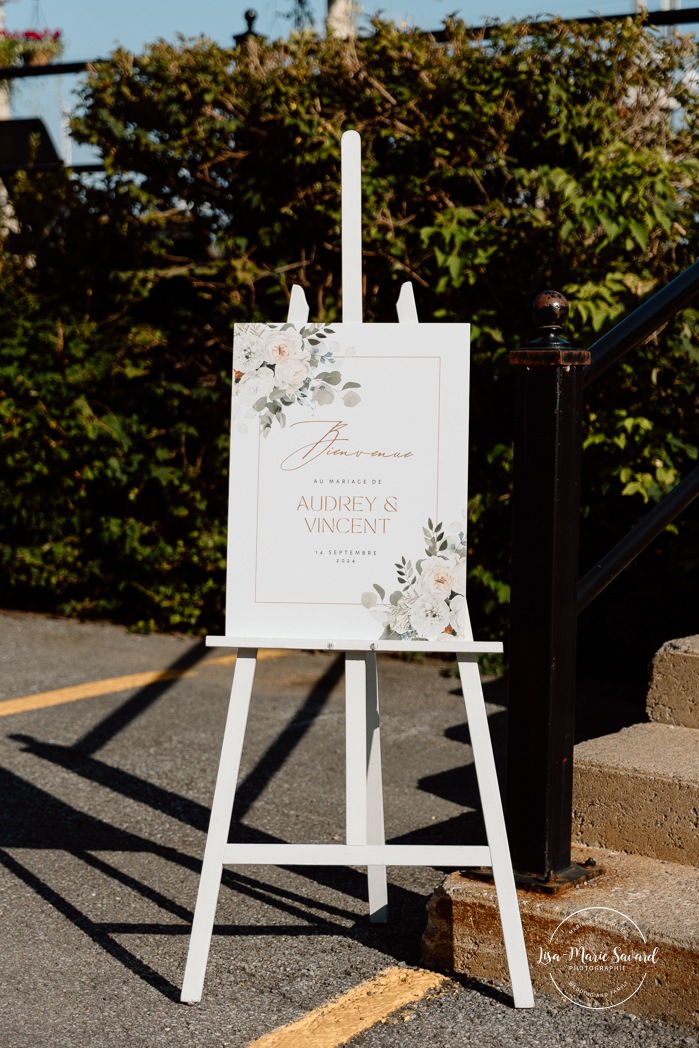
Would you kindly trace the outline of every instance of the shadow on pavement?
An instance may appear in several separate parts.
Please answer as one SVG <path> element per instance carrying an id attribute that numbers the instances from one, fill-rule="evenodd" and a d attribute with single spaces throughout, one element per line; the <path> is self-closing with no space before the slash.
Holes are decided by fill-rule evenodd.
<path id="1" fill-rule="evenodd" d="M 93 921 L 43 880 L 5 851 L 0 850 L 0 861 L 7 869 L 82 931 L 108 954 L 165 996 L 173 1000 L 177 999 L 179 995 L 177 988 L 160 974 L 124 947 L 107 931 L 98 923 Z"/>
<path id="2" fill-rule="evenodd" d="M 189 936 L 192 912 L 152 886 L 118 868 L 95 852 L 146 852 L 198 874 L 201 862 L 187 853 L 122 829 L 77 809 L 8 771 L 0 771 L 0 789 L 5 800 L 0 812 L 0 862 L 109 955 L 171 1001 L 179 1000 L 179 988 L 118 941 L 115 935 L 146 935 Z M 260 936 L 344 936 L 409 964 L 419 963 L 418 950 L 424 923 L 424 896 L 401 886 L 390 885 L 391 910 L 401 916 L 390 925 L 371 925 L 367 917 L 358 917 L 356 911 L 225 868 L 221 887 L 273 908 L 304 925 L 215 925 L 215 935 Z M 205 833 L 210 810 L 197 802 L 100 761 L 94 754 L 168 691 L 173 682 L 164 682 L 143 688 L 72 746 L 60 746 L 18 733 L 9 737 L 23 744 L 24 751 Z M 183 923 L 95 921 L 6 849 L 61 850 L 157 906 Z M 344 672 L 344 658 L 339 656 L 312 689 L 307 699 L 238 787 L 230 839 L 274 843 L 281 840 L 245 824 L 241 821 L 287 760 L 327 704 L 332 691 Z M 284 867 L 312 883 L 361 901 L 366 899 L 366 875 L 347 867 Z M 469 813 L 429 827 L 431 842 L 459 839 L 478 830 L 479 813 Z M 188 669 L 203 657 L 203 645 L 196 645 L 169 668 Z M 419 841 L 420 833 L 400 839 Z"/>
<path id="3" fill-rule="evenodd" d="M 95 852 L 146 852 L 198 874 L 201 861 L 179 850 L 119 828 L 81 812 L 8 771 L 0 772 L 0 789 L 4 797 L 12 800 L 0 810 L 0 863 L 115 960 L 169 1000 L 178 1001 L 180 989 L 115 938 L 123 935 L 190 936 L 192 911 L 102 857 Z M 416 952 L 424 922 L 420 894 L 392 885 L 391 906 L 402 914 L 397 925 L 377 928 L 355 911 L 228 869 L 223 872 L 222 887 L 272 908 L 303 923 L 302 927 L 287 924 L 243 925 L 215 924 L 214 934 L 237 936 L 345 936 L 408 963 L 417 963 Z M 110 921 L 93 920 L 60 891 L 5 849 L 61 850 L 113 881 L 133 891 L 182 923 Z M 310 881 L 359 900 L 366 899 L 366 875 L 347 868 L 285 868 Z M 280 839 L 246 827 L 248 838 L 277 844 Z M 187 948 L 183 943 L 182 962 L 183 969 Z"/>
<path id="4" fill-rule="evenodd" d="M 176 681 L 165 680 L 140 689 L 117 709 L 105 718 L 81 739 L 76 742 L 71 749 L 87 754 L 93 754 L 104 746 L 169 690 Z M 201 640 L 186 651 L 167 668 L 169 672 L 185 671 L 198 664 L 206 654 L 205 642 Z"/>
<path id="5" fill-rule="evenodd" d="M 234 823 L 246 814 L 271 780 L 286 762 L 325 707 L 335 686 L 344 675 L 344 656 L 339 654 L 312 689 L 303 705 L 245 778 L 237 785 L 234 809 Z"/>

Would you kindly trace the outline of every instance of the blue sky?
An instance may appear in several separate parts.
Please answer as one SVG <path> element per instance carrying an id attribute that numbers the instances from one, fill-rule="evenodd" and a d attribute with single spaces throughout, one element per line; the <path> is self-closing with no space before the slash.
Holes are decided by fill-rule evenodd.
<path id="1" fill-rule="evenodd" d="M 106 55 L 119 44 L 136 51 L 155 38 L 174 39 L 178 32 L 188 36 L 206 35 L 223 44 L 231 43 L 231 36 L 245 29 L 243 14 L 248 6 L 258 10 L 257 30 L 270 37 L 286 36 L 289 31 L 288 13 L 292 10 L 294 0 L 254 0 L 234 4 L 225 0 L 72 0 L 7 0 L 5 7 L 6 29 L 59 28 L 64 32 L 67 59 L 89 59 Z M 556 0 L 480 0 L 367 0 L 363 9 L 368 15 L 381 8 L 387 17 L 429 29 L 438 28 L 446 15 L 456 12 L 467 21 L 478 24 L 488 17 L 517 18 L 554 11 L 566 17 L 593 13 L 624 13 L 631 10 L 633 0 Z M 327 0 L 310 0 L 320 24 L 327 10 Z M 659 0 L 648 0 L 651 8 L 660 7 Z"/>
<path id="2" fill-rule="evenodd" d="M 244 11 L 250 6 L 258 11 L 256 30 L 271 39 L 288 36 L 291 26 L 289 16 L 295 0 L 249 0 L 234 4 L 227 0 L 39 0 L 6 0 L 4 5 L 5 29 L 12 30 L 42 28 L 61 29 L 65 43 L 64 61 L 87 60 L 107 56 L 119 44 L 138 53 L 148 43 L 158 38 L 174 40 L 178 33 L 186 37 L 207 36 L 224 45 L 230 44 L 232 36 L 245 30 Z M 632 10 L 634 0 L 556 0 L 466 0 L 365 0 L 363 11 L 368 15 L 380 9 L 386 17 L 427 29 L 438 29 L 447 15 L 456 13 L 471 24 L 480 24 L 488 18 L 524 18 L 554 12 L 568 18 L 594 13 L 626 13 Z M 74 102 L 73 94 L 77 77 L 63 75 L 37 79 L 13 81 L 12 116 L 42 116 L 66 162 L 93 160 L 84 150 L 73 152 L 66 136 L 61 134 L 61 112 L 69 111 Z M 327 12 L 327 0 L 310 0 L 320 26 Z M 661 0 L 648 0 L 649 9 L 659 9 Z"/>

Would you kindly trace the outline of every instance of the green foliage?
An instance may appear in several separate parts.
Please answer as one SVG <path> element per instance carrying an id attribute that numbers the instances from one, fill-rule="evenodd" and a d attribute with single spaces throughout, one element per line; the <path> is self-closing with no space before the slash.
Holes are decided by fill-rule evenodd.
<path id="1" fill-rule="evenodd" d="M 90 323 L 64 327 L 25 300 L 25 311 L 11 338 L 0 341 L 0 408 L 4 451 L 3 518 L 0 557 L 14 600 L 50 610 L 128 619 L 136 626 L 197 629 L 200 614 L 220 616 L 221 599 L 219 577 L 226 557 L 224 536 L 225 498 L 210 471 L 204 476 L 200 462 L 206 455 L 222 477 L 225 473 L 225 439 L 215 420 L 221 391 L 197 380 L 197 371 L 169 355 L 160 332 L 122 331 L 119 341 L 102 343 L 98 328 Z M 3 329 L 13 331 L 11 310 L 3 309 Z"/>
<path id="2" fill-rule="evenodd" d="M 204 39 L 155 43 L 138 57 L 121 50 L 89 73 L 73 123 L 74 136 L 100 150 L 107 175 L 84 183 L 64 175 L 23 175 L 11 187 L 19 231 L 6 233 L 1 264 L 0 409 L 3 415 L 3 519 L 0 532 L 9 600 L 158 626 L 214 630 L 220 627 L 225 542 L 226 452 L 231 323 L 246 320 L 283 320 L 292 283 L 305 287 L 315 322 L 327 323 L 341 311 L 339 141 L 343 129 L 354 128 L 362 134 L 366 320 L 392 320 L 400 284 L 413 279 L 422 320 L 472 321 L 473 365 L 469 585 L 476 628 L 502 632 L 507 618 L 512 387 L 505 351 L 530 337 L 523 322 L 535 293 L 553 286 L 572 298 L 569 338 L 582 347 L 696 258 L 697 251 L 699 102 L 693 86 L 698 57 L 691 38 L 665 38 L 631 19 L 612 24 L 495 25 L 486 40 L 456 21 L 447 22 L 445 44 L 376 19 L 367 38 L 346 42 L 304 31 L 269 46 L 254 39 L 233 52 Z M 596 556 L 682 475 L 698 455 L 695 435 L 697 312 L 689 310 L 590 390 L 585 459 L 583 559 Z"/>

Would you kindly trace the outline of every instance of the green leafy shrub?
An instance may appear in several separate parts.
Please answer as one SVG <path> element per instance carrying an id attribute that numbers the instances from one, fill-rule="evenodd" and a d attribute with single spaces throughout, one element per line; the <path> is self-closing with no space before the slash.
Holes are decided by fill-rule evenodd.
<path id="1" fill-rule="evenodd" d="M 138 57 L 120 50 L 89 73 L 73 123 L 74 137 L 99 149 L 107 174 L 84 184 L 66 175 L 24 174 L 11 189 L 19 230 L 6 233 L 1 261 L 0 406 L 4 421 L 3 519 L 0 529 L 8 601 L 168 628 L 220 630 L 225 549 L 226 447 L 231 324 L 236 320 L 282 319 L 292 282 L 305 287 L 316 321 L 332 320 L 341 311 L 340 260 L 339 139 L 347 127 L 362 134 L 366 320 L 392 320 L 400 284 L 412 279 L 422 320 L 472 321 L 473 355 L 470 594 L 477 629 L 502 634 L 507 620 L 512 388 L 506 350 L 527 340 L 528 308 L 536 292 L 553 286 L 572 298 L 569 338 L 583 346 L 695 259 L 697 239 L 697 55 L 692 38 L 666 39 L 631 19 L 612 24 L 495 25 L 486 38 L 450 20 L 444 42 L 376 20 L 367 38 L 347 42 L 303 32 L 282 43 L 251 42 L 234 52 L 204 40 L 155 43 Z M 585 466 L 583 566 L 612 542 L 696 460 L 696 312 L 689 310 L 590 390 Z M 690 566 L 686 544 L 663 540 L 659 563 Z"/>

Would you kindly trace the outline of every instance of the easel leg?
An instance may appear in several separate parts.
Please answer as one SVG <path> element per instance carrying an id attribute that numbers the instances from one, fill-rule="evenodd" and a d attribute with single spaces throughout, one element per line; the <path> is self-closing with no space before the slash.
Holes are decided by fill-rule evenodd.
<path id="1" fill-rule="evenodd" d="M 181 1002 L 194 1003 L 201 999 L 222 873 L 223 853 L 228 837 L 246 725 L 256 666 L 257 651 L 253 649 L 240 649 L 236 660 L 229 707 L 210 819 L 181 996 Z"/>
<path id="2" fill-rule="evenodd" d="M 385 844 L 380 727 L 377 658 L 375 653 L 367 653 L 365 657 L 366 681 L 366 767 L 367 789 L 367 844 Z M 385 866 L 369 866 L 367 871 L 370 920 L 374 923 L 387 923 L 388 917 L 387 875 Z"/>
<path id="3" fill-rule="evenodd" d="M 345 657 L 346 661 L 346 716 L 345 725 L 346 747 L 346 843 L 360 845 L 367 843 L 367 829 L 366 734 L 366 681 L 364 657 L 363 652 L 347 652 Z"/>
<path id="4" fill-rule="evenodd" d="M 384 843 L 383 815 L 378 714 L 378 693 L 375 655 L 362 652 L 346 652 L 346 839 L 348 844 Z M 372 922 L 381 922 L 387 920 L 387 896 L 385 867 L 368 867 L 369 910 Z"/>
<path id="5" fill-rule="evenodd" d="M 488 842 L 504 940 L 512 987 L 515 1007 L 526 1008 L 534 1006 L 533 994 L 504 818 L 478 666 L 475 655 L 458 654 L 458 662 Z"/>

